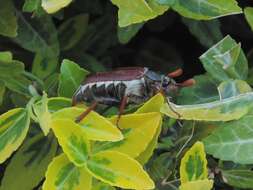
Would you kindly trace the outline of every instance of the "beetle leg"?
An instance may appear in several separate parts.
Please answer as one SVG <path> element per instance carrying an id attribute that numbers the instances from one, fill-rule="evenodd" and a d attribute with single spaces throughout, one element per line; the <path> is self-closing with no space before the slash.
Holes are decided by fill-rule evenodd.
<path id="1" fill-rule="evenodd" d="M 178 117 L 179 120 L 181 117 L 181 116 L 178 112 L 177 113 L 171 105 L 169 100 L 168 102 L 168 100 L 170 97 L 167 98 L 163 90 L 161 88 L 158 93 L 161 93 L 164 97 L 169 107 Z"/>
<path id="2" fill-rule="evenodd" d="M 170 98 L 165 97 L 167 103 L 169 107 L 172 111 L 174 113 L 179 117 L 176 119 L 180 119 L 181 117 L 181 115 L 176 111 L 174 109 L 171 105 L 170 101 L 167 100 Z"/>
<path id="3" fill-rule="evenodd" d="M 81 114 L 76 118 L 75 122 L 77 123 L 81 122 L 81 120 L 85 118 L 90 112 L 94 110 L 97 105 L 97 102 L 96 101 L 92 103 L 90 107 L 89 107 Z"/>
<path id="4" fill-rule="evenodd" d="M 121 102 L 119 109 L 119 113 L 116 121 L 116 125 L 118 128 L 119 121 L 121 117 L 122 113 L 123 114 L 126 104 L 127 104 L 128 96 L 124 96 L 121 101 Z"/>
<path id="5" fill-rule="evenodd" d="M 76 106 L 77 102 L 76 103 L 76 98 L 74 97 L 72 97 L 72 106 Z"/>
<path id="6" fill-rule="evenodd" d="M 172 72 L 167 75 L 168 77 L 173 78 L 180 76 L 183 74 L 183 70 L 180 68 Z"/>

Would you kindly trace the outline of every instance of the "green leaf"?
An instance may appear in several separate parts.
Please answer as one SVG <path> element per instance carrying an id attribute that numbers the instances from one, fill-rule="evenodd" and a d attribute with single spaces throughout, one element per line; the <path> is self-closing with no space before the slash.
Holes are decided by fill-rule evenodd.
<path id="1" fill-rule="evenodd" d="M 52 113 L 64 108 L 71 107 L 72 104 L 71 99 L 62 97 L 51 97 L 53 98 L 49 98 L 48 101 L 48 109 L 50 113 Z"/>
<path id="2" fill-rule="evenodd" d="M 157 4 L 154 0 L 150 0 L 146 2 L 145 0 L 111 0 L 112 3 L 119 7 L 118 15 L 119 19 L 119 26 L 121 27 L 125 27 L 132 24 L 141 23 L 150 19 L 152 19 L 159 15 L 163 14 L 169 7 L 167 6 Z"/>
<path id="3" fill-rule="evenodd" d="M 0 106 L 1 106 L 3 102 L 3 98 L 5 91 L 5 87 L 4 82 L 0 80 Z"/>
<path id="4" fill-rule="evenodd" d="M 49 58 L 54 58 L 58 56 L 59 54 L 59 46 L 56 28 L 50 16 L 45 15 L 40 17 L 35 17 L 32 19 L 23 16 L 21 12 L 17 12 L 18 20 L 18 34 L 14 41 L 22 47 L 27 50 L 32 51 L 30 52 L 40 53 L 41 56 Z"/>
<path id="5" fill-rule="evenodd" d="M 252 189 L 253 187 L 253 180 L 252 182 L 253 176 L 253 172 L 249 170 L 222 170 L 222 175 L 225 183 L 229 184 L 230 185 L 235 187 L 242 188 Z"/>
<path id="6" fill-rule="evenodd" d="M 4 52 L 0 52 L 0 61 L 3 62 L 11 62 L 13 59 L 12 53 L 9 51 L 2 51 Z"/>
<path id="7" fill-rule="evenodd" d="M 207 153 L 212 154 L 213 156 L 222 160 L 227 160 L 232 161 L 236 163 L 247 164 L 253 164 L 253 157 L 251 156 L 252 152 L 253 141 L 252 137 L 253 133 L 253 128 L 252 124 L 253 120 L 253 115 L 250 114 L 245 116 L 239 120 L 225 123 L 221 124 L 219 128 L 218 128 L 209 136 L 203 140 Z"/>
<path id="8" fill-rule="evenodd" d="M 44 79 L 50 75 L 56 70 L 58 63 L 58 58 L 56 57 L 50 57 L 52 58 L 42 56 L 41 54 L 37 53 L 34 58 L 32 66 L 32 73 L 41 79 Z"/>
<path id="9" fill-rule="evenodd" d="M 210 102 L 217 100 L 219 100 L 219 94 L 218 92 L 216 83 L 210 76 L 206 75 L 198 75 L 200 76 L 195 76 L 194 79 L 196 82 L 196 84 L 192 85 L 193 86 L 183 88 L 181 89 L 177 98 L 177 103 L 181 105 L 188 104 L 198 104 Z"/>
<path id="10" fill-rule="evenodd" d="M 93 176 L 113 186 L 130 189 L 154 189 L 154 183 L 145 171 L 143 170 L 141 165 L 137 161 L 130 157 L 124 154 L 114 151 L 105 151 L 97 153 L 91 156 L 87 163 L 87 169 L 91 172 Z"/>
<path id="11" fill-rule="evenodd" d="M 75 164 L 76 166 L 81 167 L 85 165 L 90 151 L 90 144 L 86 136 L 83 132 L 81 127 L 72 121 L 71 120 L 63 119 L 54 119 L 52 122 L 52 128 L 56 137 L 57 137 L 58 141 L 62 148 L 64 153 L 68 156 L 69 160 Z"/>
<path id="12" fill-rule="evenodd" d="M 82 121 L 77 124 L 81 129 L 84 134 L 85 132 L 85 134 L 89 140 L 106 141 L 114 141 L 112 142 L 118 141 L 123 139 L 123 136 L 121 132 L 118 128 L 105 118 L 97 113 L 93 111 L 91 111 Z M 72 107 L 70 108 L 66 108 L 59 111 L 53 114 L 53 118 L 56 119 L 68 119 L 74 122 L 78 116 L 79 116 L 87 109 L 83 108 Z"/>
<path id="13" fill-rule="evenodd" d="M 59 35 L 59 39 L 61 50 L 65 51 L 70 49 L 74 47 L 81 39 L 85 34 L 87 31 L 88 26 L 89 16 L 88 14 L 81 14 L 71 18 L 66 21 L 59 27 L 58 31 Z"/>
<path id="14" fill-rule="evenodd" d="M 0 5 L 1 3 L 0 10 L 0 34 L 9 37 L 15 37 L 17 34 L 17 19 L 15 13 L 15 8 L 12 1 L 10 0 L 0 0 Z"/>
<path id="15" fill-rule="evenodd" d="M 59 76 L 60 74 L 55 72 L 55 73 L 50 75 L 50 76 L 45 79 L 43 80 L 45 80 L 44 83 L 44 91 L 48 93 L 51 96 L 56 96 L 57 94 L 58 85 L 59 81 Z"/>
<path id="16" fill-rule="evenodd" d="M 252 31 L 253 29 L 253 7 L 246 7 L 244 10 L 244 14 L 247 21 L 251 28 Z"/>
<path id="17" fill-rule="evenodd" d="M 10 110 L 9 111 L 1 115 L 0 116 L 0 163 L 3 163 L 21 144 L 25 138 L 28 130 L 30 121 L 29 116 L 26 110 L 21 108 L 18 108 Z"/>
<path id="18" fill-rule="evenodd" d="M 232 78 L 233 79 L 239 79 L 243 80 L 247 79 L 248 71 L 248 65 L 247 60 L 241 48 L 240 44 L 237 44 L 230 36 L 226 36 L 225 38 L 211 48 L 200 57 L 201 62 L 202 62 L 204 67 L 207 71 L 214 78 L 221 82 Z"/>
<path id="19" fill-rule="evenodd" d="M 186 0 L 188 1 L 182 0 L 176 0 L 171 2 L 171 0 L 159 0 L 159 2 L 163 4 L 167 4 L 171 6 L 173 10 L 174 10 L 184 17 L 186 17 L 198 20 L 208 20 L 224 16 L 243 13 L 242 12 L 241 8 L 237 5 L 237 1 L 233 0 Z"/>
<path id="20" fill-rule="evenodd" d="M 180 178 L 181 184 L 186 183 L 192 181 L 203 180 L 207 178 L 208 176 L 207 163 L 206 156 L 204 148 L 204 144 L 201 142 L 196 142 L 185 154 L 181 161 L 180 168 Z"/>
<path id="21" fill-rule="evenodd" d="M 30 95 L 28 89 L 28 87 L 31 83 L 31 81 L 27 79 L 24 75 L 25 71 L 24 69 L 24 65 L 22 62 L 14 60 L 13 59 L 11 52 L 0 52 L 0 81 L 3 81 L 5 86 L 11 90 L 18 93 L 28 96 Z"/>
<path id="22" fill-rule="evenodd" d="M 103 150 L 110 150 L 120 152 L 128 155 L 133 158 L 135 158 L 139 156 L 147 147 L 156 134 L 157 129 L 160 125 L 161 121 L 161 114 L 159 113 L 154 112 L 152 113 L 136 114 L 132 114 L 121 116 L 118 127 L 122 130 L 124 135 L 124 139 L 122 140 L 117 142 L 113 142 L 101 143 L 96 146 L 94 146 L 94 149 L 96 149 L 100 151 Z M 116 123 L 117 117 L 116 118 L 114 117 L 111 121 L 111 122 Z"/>
<path id="23" fill-rule="evenodd" d="M 8 165 L 5 171 L 4 176 L 2 180 L 0 190 L 15 190 L 17 189 L 22 190 L 26 190 L 35 188 L 40 182 L 44 177 L 48 165 L 52 160 L 56 153 L 58 146 L 56 140 L 51 137 L 45 137 L 40 134 L 27 139 L 24 143 L 16 153 L 8 164 Z"/>
<path id="24" fill-rule="evenodd" d="M 42 0 L 42 6 L 46 12 L 50 14 L 54 13 L 63 8 L 67 6 L 71 3 L 72 0 Z"/>
<path id="25" fill-rule="evenodd" d="M 84 69 L 80 68 L 75 62 L 65 59 L 64 59 L 61 65 L 61 70 L 59 86 L 58 91 L 59 96 L 67 97 L 71 98 L 81 83 L 88 74 L 89 72 Z"/>
<path id="26" fill-rule="evenodd" d="M 5 86 L 11 90 L 18 93 L 28 96 L 30 95 L 28 89 L 28 87 L 31 83 L 31 81 L 27 79 L 24 75 L 25 70 L 24 69 L 24 65 L 22 62 L 18 61 L 12 59 L 12 55 L 11 52 L 0 52 L 0 81 L 3 81 Z"/>
<path id="27" fill-rule="evenodd" d="M 118 27 L 118 33 L 117 31 L 118 38 L 120 43 L 125 44 L 126 44 L 137 34 L 139 30 L 143 27 L 144 23 L 136 23 L 138 24 L 134 24 L 124 27 Z"/>
<path id="28" fill-rule="evenodd" d="M 22 8 L 22 11 L 27 12 L 33 12 L 38 10 L 41 6 L 41 0 L 25 0 L 25 2 Z"/>
<path id="29" fill-rule="evenodd" d="M 12 60 L 9 62 L 9 60 L 7 61 L 1 61 L 0 59 L 0 78 L 7 78 L 11 76 L 16 76 L 21 75 L 24 71 L 24 65 L 23 63 L 18 61 Z M 3 57 L 1 58 L 3 59 L 7 59 L 9 58 Z"/>
<path id="30" fill-rule="evenodd" d="M 13 91 L 23 95 L 25 95 L 29 97 L 30 95 L 28 88 L 30 84 L 31 86 L 32 84 L 32 82 L 25 77 L 21 75 L 19 76 L 11 75 L 13 76 L 9 75 L 11 76 L 5 78 L 5 83 L 6 87 Z"/>
<path id="31" fill-rule="evenodd" d="M 221 83 L 218 87 L 219 94 L 221 99 L 223 99 L 239 95 L 240 94 L 249 93 L 247 92 L 252 92 L 252 90 L 250 86 L 244 81 L 240 80 L 229 80 Z"/>
<path id="32" fill-rule="evenodd" d="M 32 106 L 36 117 L 37 117 L 37 122 L 39 123 L 40 127 L 44 134 L 46 136 L 49 132 L 51 125 L 51 114 L 48 109 L 48 100 L 47 95 L 48 94 L 44 93 L 40 101 Z"/>
<path id="33" fill-rule="evenodd" d="M 147 2 L 149 6 L 156 15 L 157 16 L 164 14 L 169 8 L 170 7 L 166 5 L 162 5 L 158 3 L 157 4 L 157 0 L 147 0 Z"/>
<path id="34" fill-rule="evenodd" d="M 232 97 L 213 102 L 193 105 L 177 105 L 170 102 L 170 107 L 168 104 L 164 104 L 162 108 L 161 107 L 161 112 L 172 118 L 178 118 L 180 114 L 180 119 L 191 120 L 215 121 L 227 121 L 239 119 L 250 111 L 252 108 L 253 93 L 251 92 L 249 93 L 241 94 L 237 96 Z"/>
<path id="35" fill-rule="evenodd" d="M 206 180 L 201 180 L 193 181 L 182 184 L 179 188 L 179 190 L 211 190 L 213 186 L 213 180 L 212 180 L 204 179 Z"/>
<path id="36" fill-rule="evenodd" d="M 97 182 L 93 185 L 91 190 L 117 190 L 115 188 L 105 183 L 96 181 Z"/>
<path id="37" fill-rule="evenodd" d="M 46 173 L 46 179 L 43 185 L 43 186 L 42 190 L 75 190 L 80 189 L 91 190 L 92 181 L 92 177 L 91 176 L 84 167 L 77 167 L 72 163 L 69 161 L 67 157 L 63 154 L 62 154 L 58 156 L 54 158 L 54 159 L 50 164 Z"/>
<path id="38" fill-rule="evenodd" d="M 187 26 L 192 35 L 194 35 L 199 41 L 202 45 L 208 48 L 212 46 L 222 39 L 223 37 L 223 35 L 220 29 L 220 24 L 219 20 L 202 21 L 198 21 L 182 17 L 182 19 L 183 23 Z"/>

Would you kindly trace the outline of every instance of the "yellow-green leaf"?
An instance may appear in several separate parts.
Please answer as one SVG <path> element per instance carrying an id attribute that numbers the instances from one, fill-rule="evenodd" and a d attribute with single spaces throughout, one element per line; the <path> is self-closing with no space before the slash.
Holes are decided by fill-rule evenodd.
<path id="1" fill-rule="evenodd" d="M 42 130 L 45 136 L 46 135 L 50 132 L 49 131 L 51 126 L 51 114 L 48 109 L 48 100 L 47 95 L 48 94 L 44 93 L 41 100 L 37 103 L 33 105 L 33 110 L 35 114 L 37 117 L 38 123 L 39 123 Z"/>
<path id="2" fill-rule="evenodd" d="M 30 138 L 26 138 L 26 140 L 13 156 L 8 164 L 1 182 L 0 190 L 30 190 L 37 186 L 43 179 L 49 163 L 50 163 L 55 156 L 58 148 L 58 144 L 55 138 L 51 135 L 45 137 L 42 133 L 38 133 L 40 134 L 34 136 Z"/>
<path id="3" fill-rule="evenodd" d="M 74 122 L 70 120 L 66 119 L 56 119 L 52 121 L 52 128 L 56 137 L 57 137 L 58 141 L 62 148 L 64 153 L 68 156 L 69 160 L 73 162 L 75 165 L 80 167 L 85 165 L 86 162 L 90 151 L 90 146 L 89 142 L 86 137 L 85 132 L 84 134 L 81 128 L 81 127 Z"/>
<path id="4" fill-rule="evenodd" d="M 112 3 L 119 7 L 118 15 L 119 21 L 119 25 L 120 27 L 124 27 L 129 25 L 143 22 L 154 18 L 159 15 L 163 14 L 169 7 L 165 5 L 160 5 L 153 0 L 149 0 L 147 3 L 145 0 L 111 0 Z"/>
<path id="5" fill-rule="evenodd" d="M 152 140 L 150 142 L 147 147 L 136 159 L 137 161 L 143 165 L 148 161 L 153 154 L 153 152 L 157 146 L 158 142 L 158 139 L 162 129 L 162 119 L 161 121 Z"/>
<path id="6" fill-rule="evenodd" d="M 212 180 L 204 179 L 206 180 L 201 180 L 193 181 L 185 183 L 180 186 L 179 190 L 211 190 L 213 186 L 213 180 Z"/>
<path id="7" fill-rule="evenodd" d="M 161 114 L 157 112 L 152 112 L 154 113 L 136 114 L 131 114 L 122 116 L 119 121 L 119 128 L 122 129 L 124 135 L 124 139 L 120 141 L 116 142 L 110 142 L 99 144 L 95 147 L 93 148 L 96 148 L 101 151 L 101 150 L 105 150 L 107 149 L 124 153 L 134 158 L 135 158 L 145 151 L 145 150 L 151 141 L 154 137 L 156 133 L 157 129 L 160 125 L 161 121 Z M 113 118 L 110 120 L 114 123 L 115 123 L 117 118 Z"/>
<path id="8" fill-rule="evenodd" d="M 92 181 L 92 177 L 87 171 L 84 167 L 77 167 L 72 163 L 68 160 L 67 156 L 63 154 L 62 154 L 58 156 L 54 158 L 54 159 L 50 164 L 46 173 L 46 179 L 43 185 L 43 190 L 82 190 L 80 189 L 87 190 L 91 190 Z"/>
<path id="9" fill-rule="evenodd" d="M 251 109 L 253 105 L 253 93 L 249 91 L 249 93 L 242 94 L 228 98 L 220 100 L 207 103 L 192 105 L 178 105 L 171 103 L 170 102 L 170 107 L 168 104 L 164 104 L 161 109 L 161 112 L 169 116 L 170 117 L 178 119 L 178 114 L 180 115 L 180 119 L 191 120 L 215 121 L 226 121 L 235 120 L 240 118 L 249 112 Z"/>
<path id="10" fill-rule="evenodd" d="M 181 161 L 180 168 L 180 179 L 182 184 L 191 181 L 202 180 L 207 178 L 208 176 L 207 164 L 206 155 L 204 150 L 204 146 L 202 142 L 196 142 L 186 153 L 182 159 Z"/>
<path id="11" fill-rule="evenodd" d="M 53 13 L 54 13 L 70 4 L 72 0 L 42 0 L 42 6 L 46 12 L 50 14 Z"/>
<path id="12" fill-rule="evenodd" d="M 108 184 L 104 183 L 100 181 L 101 182 L 96 181 L 94 185 L 92 186 L 92 190 L 116 190 L 116 189 Z"/>
<path id="13" fill-rule="evenodd" d="M 78 124 L 81 128 L 83 132 L 87 135 L 87 138 L 91 140 L 104 141 L 118 141 L 123 139 L 123 136 L 118 128 L 110 122 L 105 118 L 97 113 L 93 111 L 92 111 L 79 123 Z M 86 110 L 82 108 L 73 107 L 69 108 L 66 108 L 59 111 L 53 114 L 53 117 L 56 118 L 61 119 L 61 118 L 65 119 L 69 119 L 73 121 L 82 113 Z"/>
<path id="14" fill-rule="evenodd" d="M 2 163 L 20 146 L 24 139 L 27 133 L 29 126 L 30 121 L 29 116 L 26 110 L 27 109 L 17 108 L 8 111 L 0 116 L 0 163 Z"/>
<path id="15" fill-rule="evenodd" d="M 120 153 L 115 151 L 103 151 L 105 152 L 100 152 L 91 156 L 87 163 L 87 167 L 90 172 L 97 178 L 113 186 L 130 189 L 154 189 L 154 183 L 147 173 L 143 169 L 141 165 L 135 160 L 125 154 Z"/>
<path id="16" fill-rule="evenodd" d="M 158 141 L 159 136 L 161 131 L 162 125 L 162 121 L 161 119 L 160 123 L 157 128 L 156 131 L 155 135 L 154 135 L 152 140 L 151 140 L 146 148 L 136 159 L 138 161 L 143 165 L 147 162 L 152 155 L 155 148 L 157 147 Z M 134 113 L 141 113 L 156 112 L 160 112 L 160 109 L 164 103 L 164 96 L 161 94 L 159 93 L 153 97 L 149 100 Z"/>
<path id="17" fill-rule="evenodd" d="M 156 112 L 160 112 L 160 110 L 164 103 L 164 98 L 162 94 L 158 93 L 158 94 L 154 96 L 146 102 L 145 103 L 145 104 L 138 109 L 135 113 L 141 113 Z"/>

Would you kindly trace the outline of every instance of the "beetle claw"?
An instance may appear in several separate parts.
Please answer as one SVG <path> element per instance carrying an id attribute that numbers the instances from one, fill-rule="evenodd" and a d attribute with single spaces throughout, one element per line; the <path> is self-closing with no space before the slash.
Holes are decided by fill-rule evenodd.
<path id="1" fill-rule="evenodd" d="M 176 70 L 168 74 L 168 75 L 170 78 L 174 78 L 182 75 L 183 74 L 183 70 L 180 68 Z"/>

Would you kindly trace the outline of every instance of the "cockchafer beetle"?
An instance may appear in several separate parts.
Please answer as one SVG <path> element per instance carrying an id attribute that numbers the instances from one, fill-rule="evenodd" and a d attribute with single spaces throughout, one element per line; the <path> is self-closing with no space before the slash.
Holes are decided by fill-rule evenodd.
<path id="1" fill-rule="evenodd" d="M 76 122 L 80 122 L 89 112 L 95 108 L 97 104 L 102 104 L 111 106 L 120 105 L 118 119 L 117 124 L 124 109 L 127 104 L 140 104 L 146 101 L 157 93 L 161 92 L 165 97 L 169 97 L 178 90 L 178 87 L 183 86 L 188 86 L 193 84 L 193 79 L 188 80 L 182 83 L 176 83 L 173 77 L 176 77 L 182 74 L 182 70 L 180 69 L 165 76 L 152 71 L 145 67 L 128 67 L 124 68 L 119 68 L 115 70 L 107 72 L 99 72 L 88 76 L 83 83 L 82 83 L 73 96 L 72 101 L 73 106 L 77 104 L 82 102 L 86 102 L 91 103 L 91 106 L 76 119 Z"/>

